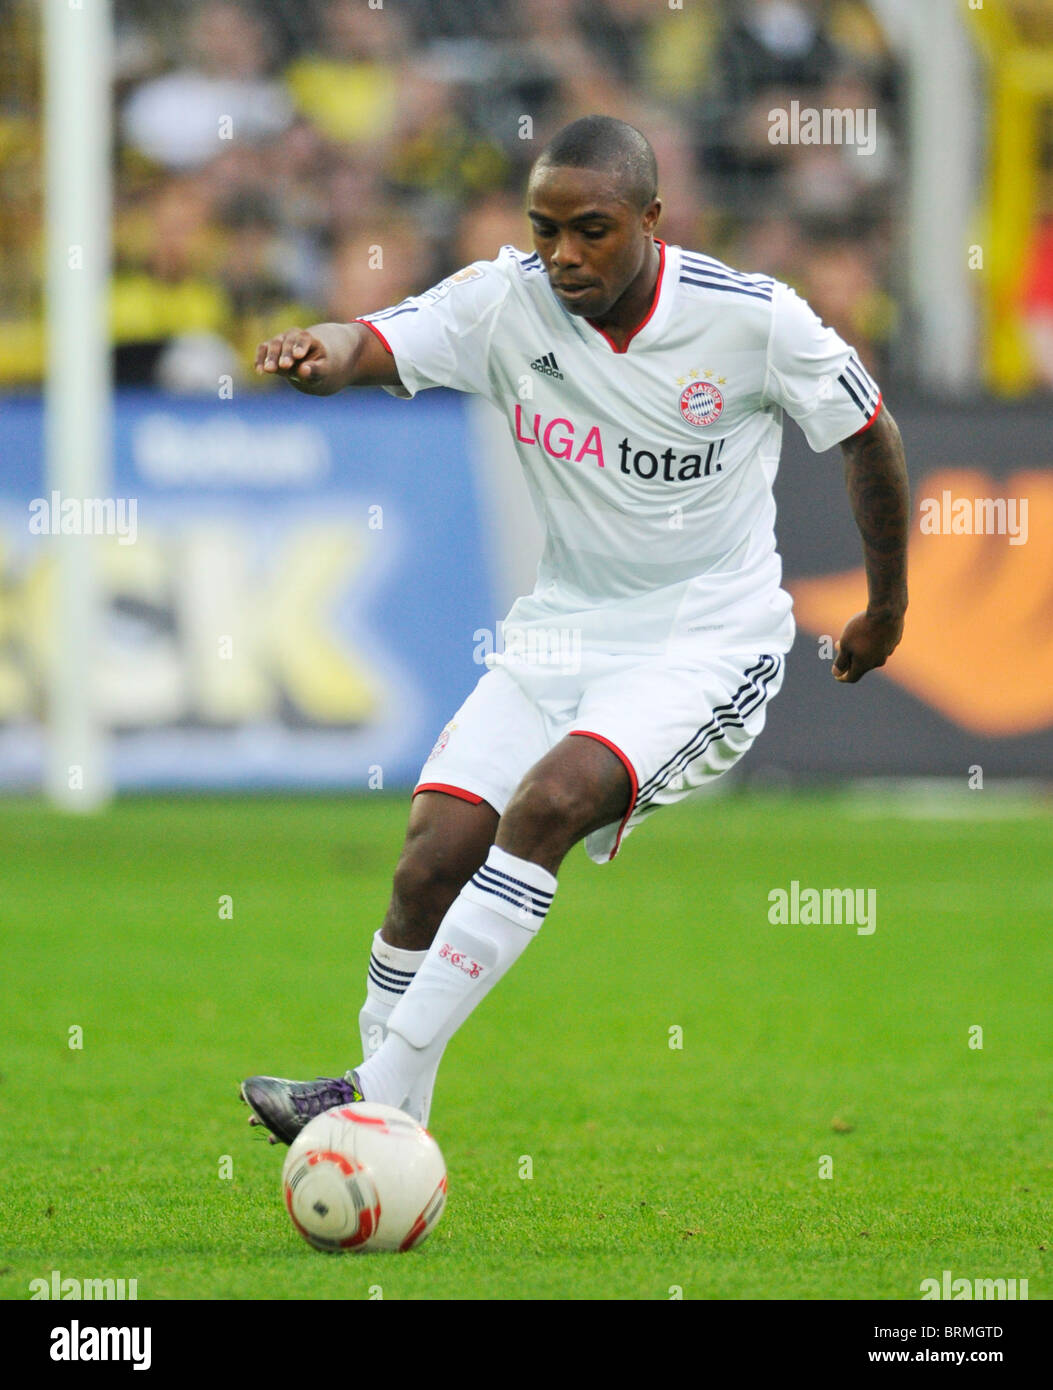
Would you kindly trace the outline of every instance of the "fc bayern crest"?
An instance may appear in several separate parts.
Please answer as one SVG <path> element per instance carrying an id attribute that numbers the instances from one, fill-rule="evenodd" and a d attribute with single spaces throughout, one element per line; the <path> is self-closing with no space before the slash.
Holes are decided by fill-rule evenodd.
<path id="1" fill-rule="evenodd" d="M 685 388 L 681 394 L 679 404 L 682 417 L 691 425 L 701 427 L 707 426 L 715 422 L 723 411 L 724 399 L 722 394 L 716 386 L 706 381 L 696 381 Z"/>
<path id="2" fill-rule="evenodd" d="M 452 731 L 456 728 L 456 724 L 451 722 L 444 727 L 440 734 L 427 759 L 426 762 L 430 762 L 444 751 L 449 741 Z"/>

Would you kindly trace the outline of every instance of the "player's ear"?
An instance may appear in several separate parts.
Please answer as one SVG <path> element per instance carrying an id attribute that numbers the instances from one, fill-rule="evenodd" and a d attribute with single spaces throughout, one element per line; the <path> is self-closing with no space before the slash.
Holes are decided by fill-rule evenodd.
<path id="1" fill-rule="evenodd" d="M 661 200 L 656 198 L 648 206 L 644 211 L 643 216 L 643 226 L 646 233 L 652 233 L 657 224 L 660 216 L 662 206 Z"/>

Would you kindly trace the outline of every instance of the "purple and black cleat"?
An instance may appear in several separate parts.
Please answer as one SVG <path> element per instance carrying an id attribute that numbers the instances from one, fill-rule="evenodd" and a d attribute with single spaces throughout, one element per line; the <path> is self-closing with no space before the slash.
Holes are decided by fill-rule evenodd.
<path id="1" fill-rule="evenodd" d="M 341 1078 L 319 1078 L 314 1081 L 306 1082 L 268 1076 L 253 1076 L 244 1081 L 240 1088 L 241 1099 L 254 1111 L 249 1120 L 250 1126 L 261 1126 L 269 1131 L 269 1142 L 291 1144 L 306 1125 L 315 1117 L 334 1107 L 361 1102 L 363 1097 L 352 1071 Z"/>

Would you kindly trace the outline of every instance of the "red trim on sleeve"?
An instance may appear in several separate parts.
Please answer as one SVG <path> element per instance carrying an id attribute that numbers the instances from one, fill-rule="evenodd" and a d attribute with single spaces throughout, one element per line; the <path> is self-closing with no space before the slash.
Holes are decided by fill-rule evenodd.
<path id="1" fill-rule="evenodd" d="M 389 354 L 394 356 L 393 350 L 384 336 L 380 331 L 373 323 L 363 319 L 357 319 L 352 322 L 361 323 L 369 329 L 375 334 Z"/>
<path id="2" fill-rule="evenodd" d="M 455 797 L 476 805 L 482 803 L 485 798 L 461 788 L 447 784 L 439 783 L 423 783 L 416 786 L 412 794 L 413 797 L 423 791 L 439 792 Z"/>
<path id="3" fill-rule="evenodd" d="M 854 438 L 869 429 L 876 419 L 882 408 L 883 400 L 881 392 L 879 391 L 878 401 L 873 413 L 869 420 L 858 430 L 850 437 Z"/>
<path id="4" fill-rule="evenodd" d="M 615 844 L 609 856 L 609 860 L 613 860 L 618 851 L 623 833 L 634 809 L 638 793 L 638 780 L 636 772 L 629 758 L 618 746 L 602 735 L 583 729 L 570 730 L 568 736 L 581 736 L 593 739 L 602 744 L 617 756 L 627 771 L 631 786 L 629 805 L 619 826 Z"/>
<path id="5" fill-rule="evenodd" d="M 665 255 L 666 243 L 656 237 L 654 240 L 659 249 L 660 263 L 651 305 L 646 315 L 632 331 L 622 347 L 618 347 L 604 330 L 590 320 L 584 320 L 592 327 L 606 340 L 615 353 L 624 353 L 633 339 L 643 329 L 653 316 L 659 302 L 665 267 Z"/>

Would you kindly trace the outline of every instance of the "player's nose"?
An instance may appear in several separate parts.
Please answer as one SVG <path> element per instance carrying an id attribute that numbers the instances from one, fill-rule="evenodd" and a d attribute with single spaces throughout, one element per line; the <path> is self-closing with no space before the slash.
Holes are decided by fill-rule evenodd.
<path id="1" fill-rule="evenodd" d="M 551 257 L 551 264 L 563 268 L 579 266 L 583 263 L 579 244 L 570 239 L 560 239 L 556 244 Z"/>

